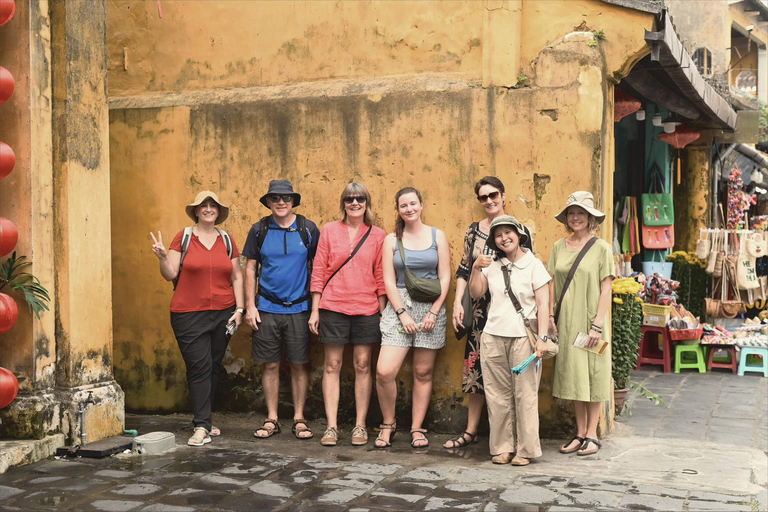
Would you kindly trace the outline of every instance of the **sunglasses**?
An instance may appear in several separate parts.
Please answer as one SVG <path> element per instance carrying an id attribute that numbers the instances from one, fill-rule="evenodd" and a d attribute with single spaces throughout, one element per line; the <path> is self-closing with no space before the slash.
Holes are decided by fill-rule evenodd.
<path id="1" fill-rule="evenodd" d="M 293 195 L 291 194 L 272 194 L 268 196 L 268 199 L 274 203 L 278 203 L 281 199 L 284 203 L 288 203 L 292 201 L 293 201 Z"/>
<path id="2" fill-rule="evenodd" d="M 479 202 L 484 203 L 490 198 L 491 200 L 495 200 L 499 197 L 500 193 L 499 191 L 496 191 L 486 195 L 478 195 L 477 198 Z"/>
<path id="3" fill-rule="evenodd" d="M 344 197 L 344 202 L 349 205 L 353 204 L 356 200 L 358 204 L 365 204 L 367 200 L 368 199 L 364 196 L 348 196 Z"/>

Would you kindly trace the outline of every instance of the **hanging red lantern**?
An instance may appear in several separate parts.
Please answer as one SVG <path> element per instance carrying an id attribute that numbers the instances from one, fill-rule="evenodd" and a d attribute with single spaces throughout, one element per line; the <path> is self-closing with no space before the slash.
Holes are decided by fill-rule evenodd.
<path id="1" fill-rule="evenodd" d="M 0 105 L 4 103 L 13 95 L 15 88 L 15 83 L 14 79 L 12 75 L 8 70 L 1 66 L 0 67 Z"/>
<path id="2" fill-rule="evenodd" d="M 700 133 L 682 124 L 675 128 L 674 133 L 662 133 L 658 135 L 659 140 L 671 145 L 677 149 L 681 149 L 700 138 Z"/>
<path id="3" fill-rule="evenodd" d="M 642 105 L 640 101 L 626 94 L 620 88 L 614 88 L 614 122 L 619 122 L 622 118 L 639 110 Z"/>
<path id="4" fill-rule="evenodd" d="M 1 409 L 9 405 L 17 396 L 19 389 L 19 382 L 15 375 L 8 369 L 0 367 L 0 409 Z"/>
<path id="5" fill-rule="evenodd" d="M 18 308 L 16 303 L 13 298 L 6 294 L 0 293 L 0 333 L 6 332 L 14 326 L 18 318 Z"/>
<path id="6" fill-rule="evenodd" d="M 7 23 L 12 19 L 15 14 L 15 0 L 0 0 L 0 26 L 1 26 Z"/>
<path id="7" fill-rule="evenodd" d="M 18 241 L 18 231 L 13 222 L 3 217 L 0 217 L 0 257 L 7 255 L 14 249 Z"/>
<path id="8" fill-rule="evenodd" d="M 3 142 L 0 142 L 0 179 L 4 178 L 11 173 L 14 168 L 16 163 L 16 159 L 15 154 L 11 147 L 7 144 Z"/>

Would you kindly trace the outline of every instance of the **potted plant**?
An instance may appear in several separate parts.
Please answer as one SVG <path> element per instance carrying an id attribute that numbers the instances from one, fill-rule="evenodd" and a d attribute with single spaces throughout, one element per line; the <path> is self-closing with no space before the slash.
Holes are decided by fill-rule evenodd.
<path id="1" fill-rule="evenodd" d="M 621 414 L 630 384 L 630 375 L 636 366 L 639 345 L 642 334 L 642 301 L 636 294 L 642 289 L 641 285 L 631 278 L 613 280 L 612 336 L 612 375 L 614 383 L 614 395 L 615 411 L 617 415 Z"/>

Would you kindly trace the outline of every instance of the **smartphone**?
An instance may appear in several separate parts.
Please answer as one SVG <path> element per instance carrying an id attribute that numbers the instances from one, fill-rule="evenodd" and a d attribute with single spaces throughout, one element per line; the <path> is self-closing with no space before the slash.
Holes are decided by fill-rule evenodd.
<path id="1" fill-rule="evenodd" d="M 232 322 L 226 326 L 225 331 L 226 334 L 231 337 L 235 332 L 237 327 L 235 322 Z"/>

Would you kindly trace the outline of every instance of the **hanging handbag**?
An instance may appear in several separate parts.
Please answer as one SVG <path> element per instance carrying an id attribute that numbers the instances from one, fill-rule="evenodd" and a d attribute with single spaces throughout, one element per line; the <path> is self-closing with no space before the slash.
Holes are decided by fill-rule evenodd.
<path id="1" fill-rule="evenodd" d="M 720 230 L 715 230 L 712 237 L 712 242 L 710 251 L 707 257 L 707 265 L 705 269 L 706 273 L 714 275 L 716 268 L 716 264 L 719 251 Z"/>
<path id="2" fill-rule="evenodd" d="M 511 288 L 510 271 L 509 267 L 502 262 L 502 271 L 505 283 L 506 292 L 512 302 L 515 309 L 521 316 L 525 326 L 527 337 L 535 354 L 535 347 L 538 339 L 537 334 L 538 329 L 537 318 L 529 319 L 525 315 L 522 307 Z M 550 359 L 556 356 L 559 351 L 559 346 L 555 340 L 548 338 L 545 342 L 547 351 L 542 357 L 542 359 Z"/>
<path id="3" fill-rule="evenodd" d="M 754 240 L 751 238 L 744 241 L 743 245 L 745 250 L 739 252 L 737 257 L 736 274 L 736 283 L 739 290 L 753 290 L 759 288 L 760 285 L 756 271 L 756 259 L 749 250 L 750 241 Z M 762 238 L 760 235 L 751 235 L 756 236 Z"/>
<path id="4" fill-rule="evenodd" d="M 674 247 L 675 243 L 674 230 L 674 226 L 661 226 L 657 227 L 647 226 L 642 226 L 642 235 L 643 247 L 647 249 L 665 249 Z"/>
<path id="5" fill-rule="evenodd" d="M 397 244 L 405 270 L 405 283 L 408 293 L 414 301 L 427 303 L 434 302 L 442 293 L 441 285 L 439 279 L 419 277 L 408 268 L 404 252 L 404 247 L 401 239 L 398 239 Z"/>
<path id="6" fill-rule="evenodd" d="M 766 255 L 768 248 L 768 241 L 766 241 L 761 233 L 754 233 L 747 236 L 745 246 L 747 254 L 748 254 L 754 258 L 758 258 Z"/>
<path id="7" fill-rule="evenodd" d="M 674 206 L 672 194 L 664 191 L 664 179 L 658 166 L 654 163 L 650 175 L 650 182 L 649 193 L 645 193 L 641 195 L 641 215 L 644 226 L 670 226 L 674 224 Z"/>
<path id="8" fill-rule="evenodd" d="M 701 260 L 706 260 L 711 252 L 712 242 L 709 238 L 709 232 L 705 230 L 700 232 L 700 238 L 697 242 L 696 251 L 696 256 Z M 702 233 L 704 238 L 701 238 Z"/>

